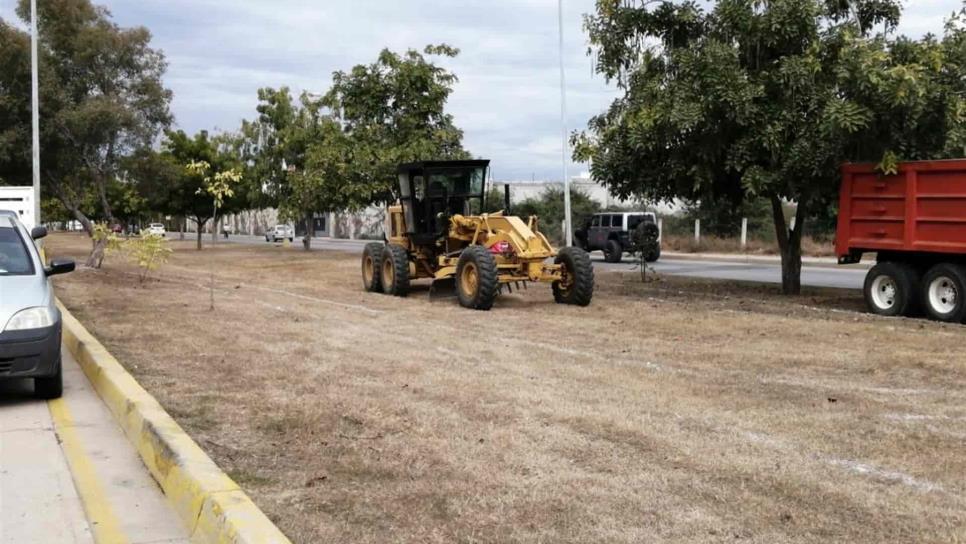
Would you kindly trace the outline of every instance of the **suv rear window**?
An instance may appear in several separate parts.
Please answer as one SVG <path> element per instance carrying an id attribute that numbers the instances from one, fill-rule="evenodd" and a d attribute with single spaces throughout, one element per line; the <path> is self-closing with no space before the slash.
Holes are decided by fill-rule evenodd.
<path id="1" fill-rule="evenodd" d="M 27 248 L 19 232 L 9 219 L 0 218 L 0 276 L 27 275 L 34 275 L 33 263 Z"/>

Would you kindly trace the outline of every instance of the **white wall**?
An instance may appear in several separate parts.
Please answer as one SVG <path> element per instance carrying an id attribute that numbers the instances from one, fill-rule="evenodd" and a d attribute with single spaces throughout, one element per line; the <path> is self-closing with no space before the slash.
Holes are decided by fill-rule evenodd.
<path id="1" fill-rule="evenodd" d="M 33 198 L 33 187 L 29 186 L 21 187 L 0 186 L 0 209 L 17 212 L 21 221 L 29 230 L 35 226 Z"/>

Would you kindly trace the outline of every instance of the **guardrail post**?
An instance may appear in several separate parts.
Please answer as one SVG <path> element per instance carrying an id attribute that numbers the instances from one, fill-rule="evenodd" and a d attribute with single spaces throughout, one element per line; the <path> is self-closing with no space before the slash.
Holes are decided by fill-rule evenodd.
<path id="1" fill-rule="evenodd" d="M 747 242 L 747 236 L 748 218 L 742 218 L 741 235 L 741 249 L 745 249 Z"/>
<path id="2" fill-rule="evenodd" d="M 696 219 L 695 221 L 694 234 L 694 239 L 696 244 L 700 244 L 700 219 Z"/>

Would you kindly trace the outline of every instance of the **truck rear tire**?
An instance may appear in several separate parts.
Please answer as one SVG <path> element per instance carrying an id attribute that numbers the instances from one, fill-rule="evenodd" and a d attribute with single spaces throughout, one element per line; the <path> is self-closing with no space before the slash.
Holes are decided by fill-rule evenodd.
<path id="1" fill-rule="evenodd" d="M 898 262 L 880 262 L 873 267 L 866 276 L 863 290 L 868 308 L 874 314 L 885 316 L 907 316 L 913 314 L 917 306 L 917 291 L 919 275 L 914 268 L 907 264 Z"/>
<path id="2" fill-rule="evenodd" d="M 606 242 L 604 251 L 605 261 L 611 263 L 620 263 L 623 255 L 623 248 L 618 240 L 611 239 Z"/>
<path id="3" fill-rule="evenodd" d="M 386 245 L 376 242 L 365 245 L 362 260 L 362 273 L 364 288 L 367 292 L 372 292 L 379 293 L 383 292 L 381 280 L 381 267 L 383 252 Z"/>
<path id="4" fill-rule="evenodd" d="M 871 312 L 877 315 L 893 317 L 902 315 L 906 316 L 914 314 L 918 305 L 918 297 L 916 293 L 919 283 L 919 273 L 910 265 L 903 263 L 886 261 L 875 265 L 865 277 L 865 285 L 863 289 L 865 296 L 865 302 Z"/>
<path id="5" fill-rule="evenodd" d="M 589 305 L 593 296 L 594 284 L 594 276 L 593 267 L 588 253 L 579 248 L 573 247 L 565 247 L 560 250 L 555 260 L 555 264 L 561 265 L 564 270 L 565 282 L 557 281 L 552 284 L 553 297 L 557 303 L 584 306 Z"/>
<path id="6" fill-rule="evenodd" d="M 404 297 L 408 294 L 410 284 L 408 252 L 399 245 L 388 244 L 383 248 L 381 263 L 381 286 L 384 292 L 393 296 Z"/>
<path id="7" fill-rule="evenodd" d="M 456 289 L 460 305 L 466 308 L 486 311 L 491 309 L 499 290 L 498 266 L 492 253 L 485 246 L 474 245 L 466 248 L 462 253 L 458 262 L 456 273 Z"/>
<path id="8" fill-rule="evenodd" d="M 962 323 L 966 317 L 966 269 L 961 265 L 949 263 L 941 263 L 932 267 L 926 274 L 922 282 L 922 301 L 927 314 L 930 318 L 943 322 Z"/>

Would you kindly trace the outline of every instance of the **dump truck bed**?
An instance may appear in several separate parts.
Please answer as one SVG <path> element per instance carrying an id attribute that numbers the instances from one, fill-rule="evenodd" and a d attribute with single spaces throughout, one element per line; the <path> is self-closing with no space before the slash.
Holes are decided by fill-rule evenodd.
<path id="1" fill-rule="evenodd" d="M 878 174 L 873 164 L 848 164 L 842 167 L 842 181 L 836 243 L 836 252 L 840 262 L 855 262 L 862 252 L 907 252 L 957 254 L 966 255 L 966 159 L 937 161 L 922 161 L 899 163 L 898 174 L 885 176 Z"/>

